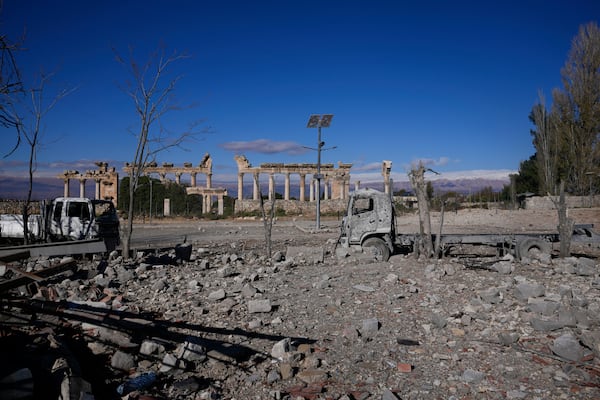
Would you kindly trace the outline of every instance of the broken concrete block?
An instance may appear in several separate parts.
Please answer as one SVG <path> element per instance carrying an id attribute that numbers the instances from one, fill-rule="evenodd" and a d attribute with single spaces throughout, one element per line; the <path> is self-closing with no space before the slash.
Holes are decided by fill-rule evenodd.
<path id="1" fill-rule="evenodd" d="M 207 356 L 206 353 L 206 349 L 202 345 L 188 341 L 186 341 L 179 345 L 175 352 L 177 357 L 184 360 L 192 362 L 200 362 L 206 360 Z"/>
<path id="2" fill-rule="evenodd" d="M 567 360 L 572 361 L 581 361 L 584 355 L 584 348 L 579 344 L 579 340 L 571 333 L 567 333 L 562 335 L 554 340 L 553 344 L 550 347 L 553 353 Z"/>
<path id="3" fill-rule="evenodd" d="M 490 269 L 499 273 L 502 274 L 506 275 L 512 273 L 514 270 L 514 264 L 510 261 L 499 261 L 491 266 Z"/>
<path id="4" fill-rule="evenodd" d="M 276 343 L 275 344 L 272 348 L 271 353 L 271 355 L 274 359 L 283 360 L 286 355 L 291 349 L 291 341 L 289 338 L 285 338 Z"/>
<path id="5" fill-rule="evenodd" d="M 542 297 L 545 293 L 545 288 L 542 284 L 521 283 L 515 286 L 514 295 L 517 299 L 522 300 L 527 300 L 532 297 Z"/>
<path id="6" fill-rule="evenodd" d="M 379 330 L 380 324 L 379 320 L 376 318 L 370 318 L 362 321 L 362 327 L 361 332 L 363 336 L 369 336 L 374 334 Z"/>
<path id="7" fill-rule="evenodd" d="M 485 374 L 479 371 L 474 370 L 470 369 L 466 369 L 463 373 L 461 377 L 461 380 L 467 383 L 478 383 L 482 381 L 485 377 Z"/>
<path id="8" fill-rule="evenodd" d="M 266 299 L 261 299 L 259 300 L 252 300 L 248 301 L 248 312 L 251 313 L 264 313 L 271 312 L 272 308 L 272 306 L 270 300 Z"/>
<path id="9" fill-rule="evenodd" d="M 135 368 L 136 364 L 133 355 L 120 351 L 116 351 L 111 358 L 111 365 L 113 368 L 125 371 L 128 371 Z"/>
<path id="10" fill-rule="evenodd" d="M 327 380 L 328 375 L 326 371 L 315 369 L 309 369 L 307 370 L 303 370 L 299 372 L 296 376 L 299 380 L 307 384 L 313 384 Z"/>
<path id="11" fill-rule="evenodd" d="M 382 393 L 381 400 L 398 400 L 402 398 L 397 395 L 397 394 L 393 392 L 388 389 L 384 389 Z"/>
<path id="12" fill-rule="evenodd" d="M 288 246 L 286 254 L 286 260 L 295 260 L 296 263 L 305 263 L 314 264 L 323 263 L 324 259 L 324 251 L 323 247 L 315 246 L 316 247 L 302 246 Z"/>
<path id="13" fill-rule="evenodd" d="M 550 321 L 544 320 L 537 318 L 533 318 L 530 322 L 532 327 L 537 331 L 546 332 L 562 329 L 564 325 L 561 321 Z"/>
<path id="14" fill-rule="evenodd" d="M 164 351 L 164 346 L 159 343 L 152 341 L 146 340 L 141 344 L 140 349 L 140 354 L 145 355 L 150 355 L 160 353 L 160 352 Z"/>
<path id="15" fill-rule="evenodd" d="M 208 299 L 211 300 L 216 301 L 224 299 L 226 296 L 225 290 L 223 289 L 219 289 L 215 291 L 214 291 L 209 294 Z"/>

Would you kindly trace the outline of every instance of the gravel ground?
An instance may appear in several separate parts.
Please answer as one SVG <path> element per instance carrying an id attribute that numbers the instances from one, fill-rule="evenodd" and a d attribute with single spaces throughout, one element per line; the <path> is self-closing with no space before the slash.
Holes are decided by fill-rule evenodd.
<path id="1" fill-rule="evenodd" d="M 38 312 L 33 318 L 27 307 L 12 305 L 13 314 L 3 320 L 2 357 L 26 366 L 33 355 L 59 347 L 58 357 L 79 365 L 81 380 L 89 385 L 78 393 L 91 393 L 97 398 L 230 399 L 600 399 L 600 284 L 598 260 L 592 251 L 565 260 L 536 253 L 524 260 L 458 257 L 435 260 L 416 259 L 411 255 L 394 255 L 388 262 L 374 263 L 366 255 L 354 254 L 341 258 L 335 256 L 335 244 L 339 230 L 338 220 L 323 218 L 323 229 L 315 232 L 312 220 L 277 220 L 273 227 L 273 263 L 266 259 L 263 224 L 253 220 L 165 222 L 137 226 L 136 241 L 143 244 L 151 237 L 185 237 L 192 250 L 189 261 L 179 261 L 175 252 L 141 255 L 135 260 L 112 259 L 80 263 L 81 273 L 46 284 L 28 301 L 51 300 L 62 307 L 58 316 Z M 556 212 L 532 211 L 473 210 L 445 213 L 445 232 L 550 231 L 556 227 Z M 117 386 L 141 374 L 151 374 L 151 382 L 128 394 L 118 395 Z M 576 223 L 600 223 L 599 209 L 572 210 Z M 416 215 L 406 215 L 399 219 L 400 232 L 415 232 Z M 24 352 L 12 345 L 19 332 L 36 337 Z M 16 317 L 29 321 L 16 328 L 9 324 Z M 29 262 L 29 268 L 34 272 L 40 263 Z"/>

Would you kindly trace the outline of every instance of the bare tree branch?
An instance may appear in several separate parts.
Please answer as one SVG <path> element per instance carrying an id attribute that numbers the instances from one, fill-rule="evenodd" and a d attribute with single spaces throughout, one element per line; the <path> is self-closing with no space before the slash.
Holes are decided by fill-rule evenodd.
<path id="1" fill-rule="evenodd" d="M 20 44 L 11 43 L 3 34 L 0 38 L 0 126 L 8 128 L 15 128 L 16 132 L 16 136 L 15 145 L 3 156 L 6 157 L 14 153 L 21 143 L 21 131 L 19 128 L 19 119 L 13 112 L 15 104 L 24 94 L 23 84 L 20 71 L 17 65 L 15 54 L 20 48 Z"/>
<path id="2" fill-rule="evenodd" d="M 143 173 L 144 167 L 151 160 L 155 160 L 156 156 L 167 149 L 180 146 L 195 133 L 191 131 L 185 132 L 178 135 L 171 135 L 164 127 L 161 120 L 166 114 L 179 108 L 175 102 L 173 94 L 181 76 L 169 79 L 167 75 L 173 64 L 189 56 L 175 52 L 168 56 L 165 55 L 164 49 L 157 50 L 150 56 L 147 62 L 141 65 L 135 61 L 132 49 L 130 48 L 129 61 L 124 60 L 115 50 L 115 57 L 118 62 L 127 68 L 132 81 L 126 83 L 125 94 L 132 100 L 135 112 L 138 117 L 139 125 L 134 135 L 137 139 L 136 147 L 130 167 L 128 221 L 124 230 L 123 245 L 123 254 L 129 257 L 130 249 L 130 244 L 133 228 L 133 208 L 135 193 L 140 177 Z"/>
<path id="3" fill-rule="evenodd" d="M 27 91 L 28 103 L 24 97 L 20 103 L 11 103 L 9 112 L 13 116 L 18 135 L 18 141 L 24 140 L 28 147 L 28 189 L 26 201 L 23 207 L 22 212 L 24 224 L 24 240 L 26 244 L 29 242 L 28 221 L 33 188 L 33 180 L 35 172 L 37 169 L 37 158 L 39 149 L 41 146 L 43 135 L 43 121 L 46 116 L 58 103 L 63 98 L 73 92 L 76 88 L 62 89 L 56 94 L 48 100 L 45 96 L 47 90 L 47 86 L 54 74 L 46 74 L 40 71 L 39 79 L 34 88 Z M 16 147 L 9 154 L 15 153 Z"/>

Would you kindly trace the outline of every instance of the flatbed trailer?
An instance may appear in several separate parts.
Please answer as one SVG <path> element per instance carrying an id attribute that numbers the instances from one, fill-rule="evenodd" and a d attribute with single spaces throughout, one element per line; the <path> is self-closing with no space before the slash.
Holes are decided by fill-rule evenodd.
<path id="1" fill-rule="evenodd" d="M 441 253 L 445 255 L 450 253 L 453 249 L 460 248 L 465 245 L 472 246 L 484 246 L 495 248 L 498 255 L 503 255 L 511 253 L 519 258 L 526 256 L 532 249 L 536 249 L 543 253 L 550 253 L 552 249 L 552 244 L 559 242 L 559 237 L 558 233 L 553 233 L 541 232 L 539 233 L 531 232 L 529 233 L 502 233 L 498 234 L 494 233 L 458 234 L 441 234 L 440 239 Z M 420 235 L 416 234 L 396 234 L 393 253 L 413 251 L 415 246 L 420 239 Z M 437 238 L 437 235 L 433 233 L 432 238 L 434 244 Z"/>
<path id="2" fill-rule="evenodd" d="M 350 197 L 346 214 L 343 219 L 338 245 L 344 248 L 352 248 L 360 250 L 370 248 L 377 260 L 387 260 L 391 254 L 413 252 L 421 240 L 421 234 L 397 233 L 395 212 L 390 195 L 371 189 L 364 189 L 353 192 Z M 553 244 L 560 241 L 559 234 L 555 232 L 520 232 L 516 233 L 471 233 L 463 234 L 443 233 L 438 237 L 442 254 L 447 254 L 454 249 L 467 245 L 472 246 L 486 246 L 495 248 L 500 255 L 509 253 L 520 259 L 528 255 L 531 250 L 536 249 L 543 253 L 551 254 Z M 572 243 L 600 245 L 600 235 L 594 231 L 592 224 L 581 224 L 574 227 Z M 432 234 L 432 241 L 436 243 L 437 235 Z"/>

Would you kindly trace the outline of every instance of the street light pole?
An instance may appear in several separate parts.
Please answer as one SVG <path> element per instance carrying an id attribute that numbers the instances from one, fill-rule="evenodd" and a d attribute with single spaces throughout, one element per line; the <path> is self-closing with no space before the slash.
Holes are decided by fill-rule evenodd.
<path id="1" fill-rule="evenodd" d="M 317 162 L 317 173 L 316 177 L 317 181 L 316 200 L 316 229 L 319 230 L 321 225 L 320 224 L 320 202 L 321 174 L 320 170 L 321 164 L 321 150 L 322 146 L 321 135 L 321 126 L 319 123 L 318 130 L 318 140 L 317 155 L 318 153 Z"/>
<path id="2" fill-rule="evenodd" d="M 152 214 L 152 180 L 150 176 L 149 179 L 149 184 L 150 188 L 149 195 L 149 221 L 151 224 Z"/>
<path id="3" fill-rule="evenodd" d="M 319 230 L 320 228 L 320 197 L 321 171 L 321 151 L 325 143 L 321 139 L 321 128 L 330 126 L 333 114 L 314 115 L 314 114 L 310 116 L 307 126 L 307 128 L 317 128 L 318 132 L 317 155 L 317 173 L 315 177 L 317 182 L 316 199 L 316 229 Z"/>

